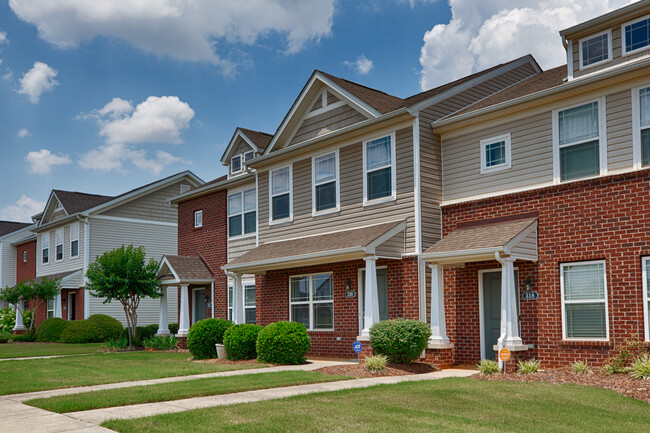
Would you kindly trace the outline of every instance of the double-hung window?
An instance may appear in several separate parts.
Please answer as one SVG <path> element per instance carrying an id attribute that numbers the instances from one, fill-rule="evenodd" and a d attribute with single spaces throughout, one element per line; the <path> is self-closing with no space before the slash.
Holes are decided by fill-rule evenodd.
<path id="1" fill-rule="evenodd" d="M 47 318 L 49 319 L 54 317 L 55 309 L 55 298 L 51 298 L 47 300 L 46 317 Z"/>
<path id="2" fill-rule="evenodd" d="M 643 257 L 642 260 L 643 291 L 643 307 L 644 311 L 645 333 L 645 340 L 650 342 L 650 257 Z"/>
<path id="3" fill-rule="evenodd" d="M 42 263 L 45 264 L 49 263 L 49 256 L 50 236 L 50 232 L 46 232 L 41 235 L 42 251 Z"/>
<path id="4" fill-rule="evenodd" d="M 599 34 L 590 36 L 579 41 L 579 51 L 581 68 L 584 68 L 597 65 L 612 59 L 611 31 L 608 30 Z"/>
<path id="5" fill-rule="evenodd" d="M 74 223 L 70 225 L 70 258 L 78 257 L 79 253 L 79 223 Z"/>
<path id="6" fill-rule="evenodd" d="M 601 100 L 555 112 L 555 120 L 557 124 L 554 133 L 554 140 L 555 178 L 561 181 L 576 179 L 597 175 L 605 168 L 605 159 L 604 138 L 601 133 Z"/>
<path id="7" fill-rule="evenodd" d="M 237 192 L 228 196 L 228 214 L 229 236 L 233 237 L 256 232 L 256 224 L 257 220 L 256 209 L 256 188 Z"/>
<path id="8" fill-rule="evenodd" d="M 633 94 L 632 110 L 634 135 L 633 138 L 635 167 L 637 168 L 650 166 L 650 87 L 643 87 L 632 90 Z"/>
<path id="9" fill-rule="evenodd" d="M 338 151 L 330 153 L 312 158 L 312 192 L 313 214 L 330 210 L 334 211 L 339 209 L 339 180 Z"/>
<path id="10" fill-rule="evenodd" d="M 242 171 L 242 158 L 241 154 L 239 155 L 234 156 L 231 158 L 230 167 L 230 174 L 234 174 L 238 173 Z"/>
<path id="11" fill-rule="evenodd" d="M 271 221 L 277 221 L 290 220 L 292 217 L 292 175 L 291 165 L 277 169 L 270 171 Z"/>
<path id="12" fill-rule="evenodd" d="M 202 210 L 198 210 L 194 212 L 194 226 L 195 228 L 199 228 L 202 227 Z"/>
<path id="13" fill-rule="evenodd" d="M 333 280 L 331 272 L 330 273 L 316 274 L 290 277 L 290 320 L 304 324 L 309 330 L 330 330 L 334 328 L 333 321 Z"/>
<path id="14" fill-rule="evenodd" d="M 56 256 L 54 260 L 59 261 L 63 260 L 64 256 L 64 230 L 65 229 L 61 228 L 55 231 L 55 252 Z"/>
<path id="15" fill-rule="evenodd" d="M 608 329 L 607 289 L 605 266 L 605 261 L 594 261 L 590 262 L 566 263 L 560 265 L 560 276 L 562 299 L 563 339 L 592 340 L 608 340 L 609 336 Z"/>
<path id="16" fill-rule="evenodd" d="M 255 286 L 252 282 L 251 284 L 243 284 L 244 294 L 244 319 L 246 324 L 256 324 Z M 228 319 L 232 321 L 233 313 L 233 287 L 231 283 L 228 289 Z"/>
<path id="17" fill-rule="evenodd" d="M 252 151 L 248 151 L 243 154 L 243 158 L 244 164 L 250 160 L 252 160 L 253 159 L 255 155 L 254 151 L 250 150 Z"/>
<path id="18" fill-rule="evenodd" d="M 481 156 L 480 154 L 481 166 L 480 173 L 487 173 L 509 168 L 511 167 L 511 138 L 510 134 L 505 134 L 500 136 L 491 138 L 489 139 L 481 140 L 480 144 Z"/>
<path id="19" fill-rule="evenodd" d="M 394 199 L 396 194 L 395 175 L 395 134 L 391 134 L 380 138 L 364 142 L 363 152 L 364 158 L 363 172 L 364 178 L 364 204 L 377 200 L 384 201 L 381 199 Z"/>
<path id="20" fill-rule="evenodd" d="M 623 43 L 623 55 L 648 47 L 650 44 L 650 15 L 633 22 L 624 24 L 622 27 Z"/>

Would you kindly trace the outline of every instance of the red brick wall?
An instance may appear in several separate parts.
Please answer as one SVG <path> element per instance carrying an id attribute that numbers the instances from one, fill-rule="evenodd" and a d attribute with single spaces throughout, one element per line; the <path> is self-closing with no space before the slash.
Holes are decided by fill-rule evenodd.
<path id="1" fill-rule="evenodd" d="M 644 317 L 642 299 L 641 256 L 650 255 L 650 170 L 638 172 L 561 185 L 547 188 L 443 207 L 443 232 L 447 234 L 454 230 L 458 223 L 533 212 L 539 212 L 538 244 L 539 262 L 532 264 L 518 263 L 520 280 L 530 277 L 539 295 L 538 301 L 522 301 L 522 337 L 525 344 L 536 344 L 535 354 L 542 362 L 543 366 L 562 366 L 581 358 L 593 364 L 601 364 L 613 351 L 613 343 L 636 335 L 643 339 Z M 610 343 L 562 342 L 562 329 L 559 268 L 560 263 L 586 260 L 606 260 Z M 447 324 L 451 340 L 456 344 L 457 362 L 478 362 L 478 269 L 495 267 L 495 262 L 470 264 L 464 268 L 445 270 Z"/>
<path id="2" fill-rule="evenodd" d="M 75 320 L 79 320 L 84 319 L 84 291 L 83 287 L 78 289 L 63 289 L 61 292 L 62 316 L 63 320 L 68 320 L 69 314 L 68 310 L 70 307 L 68 304 L 68 297 L 70 293 L 75 293 Z"/>
<path id="3" fill-rule="evenodd" d="M 36 240 L 16 246 L 16 281 L 18 282 L 33 279 L 36 277 Z M 26 250 L 27 254 L 27 261 L 23 263 L 23 254 Z"/>

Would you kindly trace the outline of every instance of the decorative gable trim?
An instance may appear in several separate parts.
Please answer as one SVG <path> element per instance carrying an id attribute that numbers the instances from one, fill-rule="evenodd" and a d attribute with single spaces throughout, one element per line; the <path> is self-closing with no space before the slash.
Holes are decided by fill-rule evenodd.
<path id="1" fill-rule="evenodd" d="M 260 153 L 260 150 L 241 129 L 242 128 L 237 128 L 224 152 L 220 160 L 223 165 L 228 165 L 228 161 L 232 156 L 232 152 L 234 151 L 238 138 L 240 138 L 246 142 L 251 148 L 256 153 Z"/>
<path id="2" fill-rule="evenodd" d="M 66 214 L 66 216 L 70 216 L 68 212 L 63 206 L 61 202 L 54 191 L 52 191 L 45 206 L 43 211 L 42 216 L 38 221 L 36 226 L 39 227 L 44 224 L 46 224 L 45 220 L 49 218 L 57 209 L 62 208 Z M 49 213 L 50 207 L 54 205 L 53 198 L 56 202 L 57 206 L 54 208 Z"/>

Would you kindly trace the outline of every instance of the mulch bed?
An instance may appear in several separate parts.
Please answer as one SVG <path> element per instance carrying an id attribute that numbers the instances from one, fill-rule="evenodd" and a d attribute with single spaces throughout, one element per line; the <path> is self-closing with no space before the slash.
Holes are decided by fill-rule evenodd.
<path id="1" fill-rule="evenodd" d="M 196 360 L 193 358 L 188 358 L 188 362 L 189 361 L 200 363 L 220 364 L 227 365 L 250 365 L 252 364 L 259 365 L 261 368 L 270 364 L 259 363 L 256 359 L 244 360 L 230 361 L 232 360 L 214 358 L 208 359 Z"/>
<path id="2" fill-rule="evenodd" d="M 430 364 L 419 362 L 414 362 L 410 364 L 402 364 L 388 363 L 385 369 L 379 372 L 373 372 L 366 370 L 365 365 L 361 364 L 347 364 L 324 367 L 313 371 L 331 375 L 339 375 L 350 376 L 358 378 L 365 378 L 389 376 L 399 376 L 429 373 L 436 371 Z"/>
<path id="3" fill-rule="evenodd" d="M 497 374 L 489 376 L 478 375 L 472 376 L 480 380 L 493 381 L 544 382 L 555 384 L 572 384 L 585 385 L 599 387 L 615 391 L 627 396 L 648 402 L 650 404 L 650 380 L 640 380 L 634 379 L 626 374 L 618 374 L 610 375 L 592 372 L 588 373 L 578 374 L 574 372 L 569 368 L 559 368 L 541 371 L 537 373 L 524 375 L 515 373 L 509 374 Z"/>

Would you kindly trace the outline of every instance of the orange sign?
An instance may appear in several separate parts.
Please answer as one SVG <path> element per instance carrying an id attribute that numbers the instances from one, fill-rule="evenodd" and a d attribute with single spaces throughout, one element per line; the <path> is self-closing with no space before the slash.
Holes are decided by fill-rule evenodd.
<path id="1" fill-rule="evenodd" d="M 502 348 L 499 352 L 499 357 L 502 361 L 506 362 L 510 359 L 511 355 L 510 351 L 506 348 Z"/>

